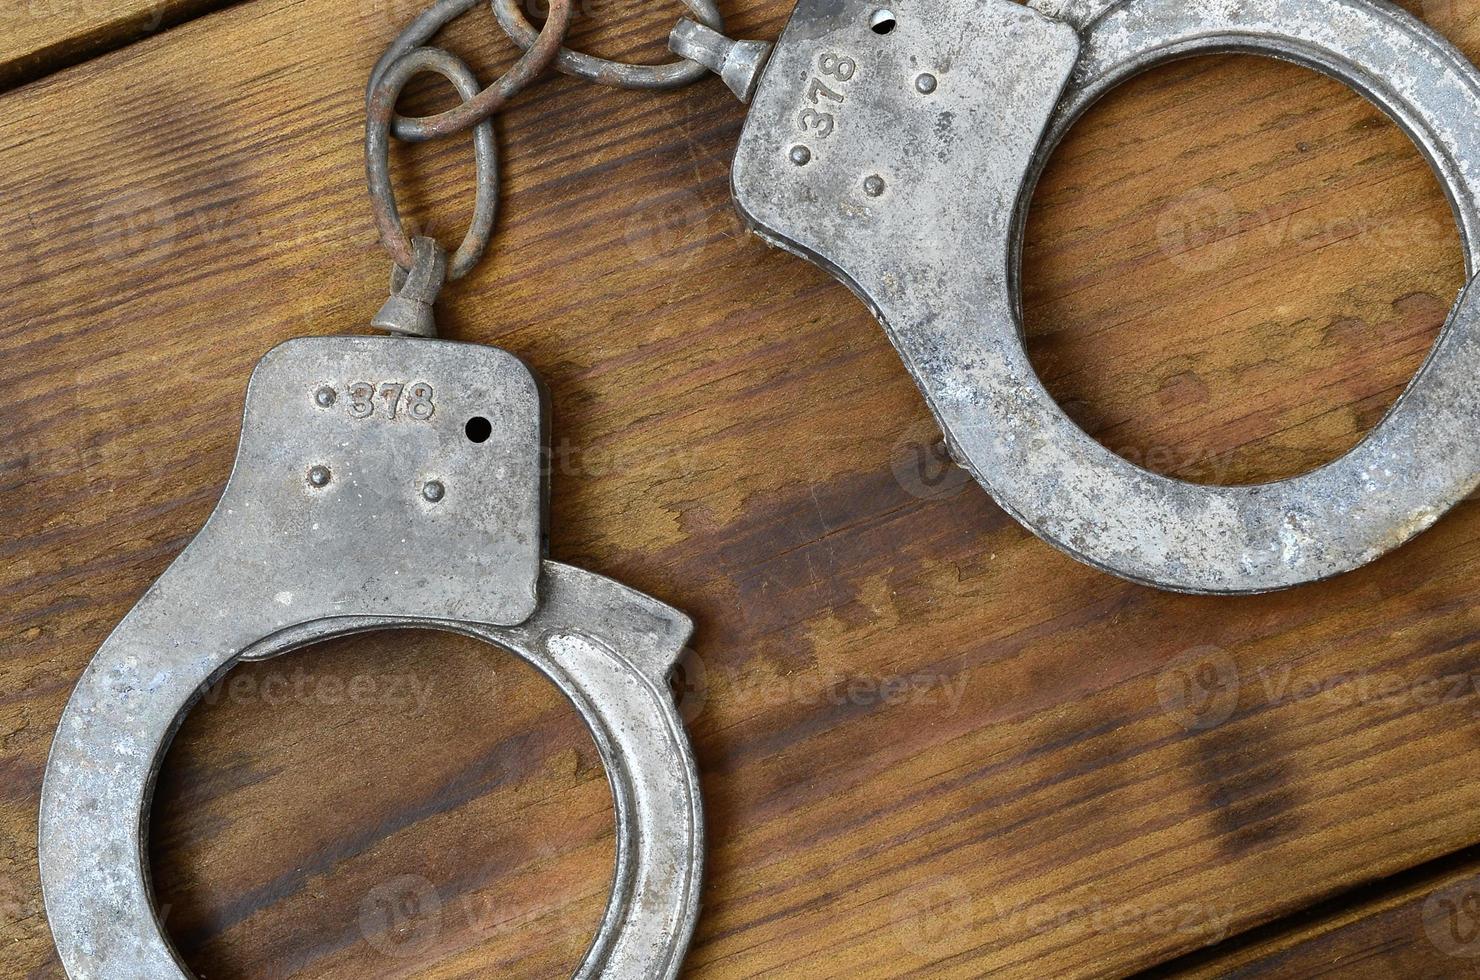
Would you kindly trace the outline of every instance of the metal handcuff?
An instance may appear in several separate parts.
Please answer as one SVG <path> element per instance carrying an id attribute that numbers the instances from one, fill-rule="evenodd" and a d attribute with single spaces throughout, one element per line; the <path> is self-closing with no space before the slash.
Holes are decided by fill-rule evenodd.
<path id="1" fill-rule="evenodd" d="M 1265 54 L 1314 68 L 1351 85 L 1387 112 L 1411 135 L 1438 172 L 1457 213 L 1470 277 L 1480 253 L 1480 74 L 1452 45 L 1412 16 L 1381 0 L 1033 0 L 1028 7 L 1002 0 L 801 0 L 756 89 L 733 168 L 733 197 L 749 224 L 766 239 L 816 262 L 852 288 L 879 318 L 941 425 L 950 453 L 1023 525 L 1079 560 L 1129 579 L 1178 592 L 1258 593 L 1322 579 L 1365 565 L 1424 530 L 1480 484 L 1480 292 L 1467 285 L 1428 359 L 1391 411 L 1354 450 L 1330 464 L 1292 479 L 1256 486 L 1203 486 L 1155 475 L 1110 452 L 1075 425 L 1048 395 L 1029 361 L 1022 339 L 1020 258 L 1030 194 L 1053 149 L 1088 108 L 1117 84 L 1158 63 L 1198 53 L 1239 51 Z"/>
<path id="2" fill-rule="evenodd" d="M 105 641 L 80 679 L 62 716 L 47 765 L 40 818 L 39 859 L 47 914 L 62 965 L 72 980 L 159 980 L 189 975 L 156 917 L 149 881 L 147 835 L 150 802 L 161 759 L 188 709 L 234 664 L 268 659 L 329 638 L 380 629 L 427 628 L 468 635 L 514 652 L 548 677 L 583 716 L 607 770 L 616 814 L 616 863 L 612 895 L 577 977 L 669 978 L 676 975 L 697 918 L 703 855 L 703 819 L 696 763 L 667 680 L 693 628 L 683 613 L 610 579 L 544 558 L 547 405 L 541 383 L 516 356 L 496 348 L 436 339 L 432 305 L 445 280 L 463 277 L 481 257 L 493 228 L 498 182 L 491 114 L 551 62 L 570 20 L 568 0 L 555 3 L 542 40 L 498 84 L 480 92 L 467 66 L 444 51 L 417 47 L 445 20 L 473 4 L 458 0 L 419 18 L 376 69 L 368 98 L 367 170 L 384 241 L 397 261 L 392 296 L 371 322 L 397 335 L 291 339 L 263 356 L 249 382 L 237 461 L 220 501 L 204 527 Z M 472 128 L 479 178 L 473 226 L 452 259 L 429 237 L 406 238 L 389 186 L 387 141 L 397 94 L 413 76 L 426 70 L 448 77 L 465 101 L 449 114 L 395 124 L 413 139 Z"/>
<path id="3" fill-rule="evenodd" d="M 623 66 L 562 49 L 571 4 L 558 0 L 538 33 L 508 0 L 492 0 L 500 24 L 527 53 L 500 82 L 482 91 L 462 62 L 424 42 L 477 0 L 442 0 L 409 26 L 377 66 L 370 86 L 367 167 L 381 236 L 396 262 L 392 297 L 372 322 L 402 336 L 289 340 L 262 359 L 250 383 L 236 468 L 209 522 L 102 646 L 68 703 L 51 753 L 43 795 L 40 848 L 47 913 L 70 978 L 184 977 L 152 908 L 145 847 L 150 794 L 161 757 L 190 703 L 233 664 L 272 657 L 331 636 L 385 628 L 426 627 L 468 634 L 514 651 L 549 676 L 587 720 L 609 773 L 617 817 L 617 875 L 608 911 L 577 977 L 673 977 L 695 926 L 702 859 L 702 817 L 694 758 L 664 681 L 692 626 L 679 612 L 604 578 L 542 558 L 544 400 L 538 381 L 516 357 L 494 348 L 436 340 L 431 308 L 443 283 L 471 270 L 491 235 L 498 187 L 491 115 L 548 65 L 607 84 L 668 89 L 714 70 L 750 108 L 733 166 L 733 198 L 748 224 L 765 239 L 820 264 L 856 292 L 879 318 L 938 419 L 953 454 L 1023 525 L 1082 561 L 1130 579 L 1181 592 L 1240 593 L 1284 588 L 1357 568 L 1421 532 L 1480 483 L 1480 292 L 1467 285 L 1427 361 L 1387 417 L 1348 455 L 1307 475 L 1259 487 L 1188 485 L 1144 471 L 1106 450 L 1071 422 L 1041 386 L 1022 345 L 1019 267 L 1028 200 L 1052 150 L 1089 106 L 1121 81 L 1159 62 L 1202 52 L 1250 51 L 1301 63 L 1349 83 L 1390 114 L 1416 141 L 1444 182 L 1458 218 L 1471 276 L 1480 262 L 1480 72 L 1442 37 L 1383 0 L 1029 0 L 801 0 L 778 43 L 729 40 L 711 0 L 686 0 L 699 21 L 681 20 L 669 44 L 685 60 L 665 66 Z M 480 177 L 473 229 L 450 259 L 434 241 L 406 235 L 389 188 L 388 137 L 421 140 L 472 129 Z M 465 102 L 424 120 L 393 116 L 400 88 L 426 70 L 447 76 Z"/>

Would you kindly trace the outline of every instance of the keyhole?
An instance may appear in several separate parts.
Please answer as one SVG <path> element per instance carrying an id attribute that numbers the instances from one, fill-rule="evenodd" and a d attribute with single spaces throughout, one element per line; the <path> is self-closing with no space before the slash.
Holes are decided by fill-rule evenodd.
<path id="1" fill-rule="evenodd" d="M 476 444 L 481 444 L 490 438 L 492 431 L 491 422 L 486 417 L 477 416 L 469 419 L 465 425 L 465 433 L 468 440 Z"/>
<path id="2" fill-rule="evenodd" d="M 870 27 L 873 32 L 880 35 L 886 35 L 893 31 L 897 22 L 894 13 L 887 9 L 880 9 L 873 14 L 870 20 Z"/>

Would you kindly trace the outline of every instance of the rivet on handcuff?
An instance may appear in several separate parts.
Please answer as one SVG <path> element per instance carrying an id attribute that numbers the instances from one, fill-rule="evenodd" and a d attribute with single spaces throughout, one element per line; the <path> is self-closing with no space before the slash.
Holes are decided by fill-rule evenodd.
<path id="1" fill-rule="evenodd" d="M 538 32 L 509 0 L 492 0 L 497 21 L 526 53 L 497 84 L 481 90 L 463 62 L 424 43 L 477 0 L 442 0 L 408 26 L 374 70 L 368 92 L 367 169 L 380 236 L 395 261 L 391 296 L 372 322 L 398 336 L 290 340 L 264 356 L 250 382 L 236 469 L 206 526 L 103 644 L 72 695 L 55 740 L 44 786 L 39 848 L 47 911 L 64 967 L 74 980 L 185 976 L 151 906 L 145 842 L 152 781 L 177 723 L 206 687 L 236 663 L 276 656 L 324 638 L 373 629 L 425 626 L 479 637 L 520 654 L 560 686 L 589 724 L 611 779 L 617 818 L 617 878 L 606 914 L 578 977 L 671 978 L 678 970 L 697 917 L 703 833 L 695 763 L 665 679 L 691 628 L 681 613 L 605 578 L 543 559 L 545 402 L 536 379 L 516 357 L 494 348 L 436 340 L 432 307 L 445 282 L 465 276 L 486 249 L 494 225 L 498 172 L 491 117 L 548 66 L 604 84 L 657 90 L 686 84 L 713 70 L 750 109 L 733 166 L 733 195 L 744 218 L 763 239 L 817 262 L 856 292 L 878 317 L 938 418 L 951 451 L 1004 508 L 1041 537 L 1087 563 L 1139 582 L 1184 592 L 1245 593 L 1290 587 L 1358 568 L 1415 536 L 1480 484 L 1480 292 L 1467 285 L 1425 364 L 1388 416 L 1348 455 L 1305 476 L 1255 487 L 1200 486 L 1157 476 L 1113 455 L 1075 426 L 1044 391 L 1021 339 L 1019 263 L 1029 198 L 1052 150 L 1092 103 L 1128 77 L 1165 60 L 1210 51 L 1252 51 L 1295 61 L 1346 81 L 1391 114 L 1432 161 L 1455 207 L 1471 275 L 1480 263 L 1480 71 L 1416 18 L 1377 0 L 1243 0 L 1236 4 L 1190 4 L 1177 0 L 935 0 L 801 0 L 777 45 L 728 39 L 712 0 L 686 0 L 698 20 L 680 20 L 669 41 L 681 61 L 659 66 L 622 65 L 563 49 L 571 0 L 556 0 Z M 479 171 L 473 226 L 450 258 L 434 240 L 405 234 L 389 183 L 389 137 L 421 141 L 471 129 Z M 396 99 L 411 78 L 426 71 L 447 77 L 463 100 L 455 109 L 418 120 L 395 116 Z"/>

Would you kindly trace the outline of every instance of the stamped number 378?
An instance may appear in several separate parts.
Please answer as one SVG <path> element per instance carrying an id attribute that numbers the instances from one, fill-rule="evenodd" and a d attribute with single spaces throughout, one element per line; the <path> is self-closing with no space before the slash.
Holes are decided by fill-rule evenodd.
<path id="1" fill-rule="evenodd" d="M 368 419 L 377 415 L 377 405 L 386 418 L 396 419 L 399 413 L 420 421 L 429 420 L 435 412 L 434 395 L 431 385 L 424 382 L 409 383 L 389 381 L 378 384 L 360 380 L 348 386 L 348 414 L 355 419 Z"/>
<path id="2" fill-rule="evenodd" d="M 805 97 L 811 103 L 800 110 L 798 122 L 802 129 L 821 137 L 828 137 L 836 127 L 836 119 L 831 110 L 845 102 L 845 93 L 830 87 L 829 82 L 837 85 L 841 89 L 845 83 L 852 79 L 857 69 L 854 59 L 832 53 L 824 53 L 818 58 L 817 75 L 810 78 Z"/>

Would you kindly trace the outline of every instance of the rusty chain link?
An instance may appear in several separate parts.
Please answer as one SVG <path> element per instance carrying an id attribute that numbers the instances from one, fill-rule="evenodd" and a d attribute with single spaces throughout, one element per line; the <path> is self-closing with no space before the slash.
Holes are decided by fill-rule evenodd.
<path id="1" fill-rule="evenodd" d="M 390 176 L 389 149 L 392 117 L 397 98 L 411 79 L 425 72 L 436 72 L 451 82 L 468 107 L 479 94 L 477 81 L 465 63 L 442 48 L 416 47 L 389 64 L 375 82 L 370 96 L 366 140 L 366 164 L 372 207 L 382 242 L 401 270 L 411 270 L 415 264 L 412 243 L 403 226 Z M 484 117 L 473 127 L 473 142 L 477 176 L 474 215 L 465 238 L 452 257 L 445 272 L 453 281 L 466 275 L 481 258 L 492 236 L 498 201 L 498 156 L 492 120 Z"/>
<path id="2" fill-rule="evenodd" d="M 599 84 L 628 89 L 669 90 L 685 86 L 701 79 L 709 69 L 699 62 L 683 58 L 662 65 L 643 65 L 601 58 L 561 47 L 554 63 L 559 71 Z M 520 48 L 531 51 L 541 36 L 519 8 L 518 0 L 491 0 L 492 10 L 500 26 Z M 713 0 L 682 0 L 698 21 L 716 31 L 724 31 L 723 17 Z"/>
<path id="3" fill-rule="evenodd" d="M 465 276 L 484 254 L 493 234 L 498 202 L 499 171 L 493 117 L 551 66 L 599 84 L 636 89 L 674 89 L 700 79 L 709 69 L 688 57 L 662 65 L 640 65 L 597 58 L 563 47 L 574 16 L 573 0 L 551 0 L 545 24 L 537 30 L 517 7 L 517 0 L 489 0 L 497 22 L 523 52 L 517 63 L 493 84 L 481 89 L 472 70 L 457 55 L 426 44 L 450 21 L 470 11 L 483 0 L 439 0 L 409 23 L 373 67 L 367 88 L 366 167 L 373 213 L 382 242 L 394 261 L 400 282 L 412 269 L 425 273 L 427 249 L 418 250 L 402 221 L 391 180 L 389 159 L 391 136 L 405 142 L 423 142 L 473 130 L 476 169 L 476 201 L 473 220 L 461 244 L 445 263 L 445 277 L 451 281 Z M 426 117 L 406 117 L 395 112 L 398 99 L 411 80 L 424 73 L 436 73 L 452 83 L 462 101 L 455 107 Z M 723 29 L 723 19 L 713 0 L 681 0 L 701 22 L 717 31 Z M 414 329 L 376 322 L 398 332 L 419 332 Z"/>
<path id="4" fill-rule="evenodd" d="M 411 143 L 454 135 L 488 120 L 549 67 L 555 59 L 573 20 L 574 8 L 571 0 L 551 0 L 547 21 L 516 64 L 497 81 L 454 108 L 428 117 L 417 118 L 395 117 L 392 129 L 397 138 Z M 397 63 L 434 36 L 447 23 L 476 6 L 479 0 L 440 0 L 409 25 L 393 43 L 372 71 L 368 98 L 370 115 L 394 113 L 395 93 L 380 83 Z M 388 97 L 390 105 L 379 105 Z"/>

